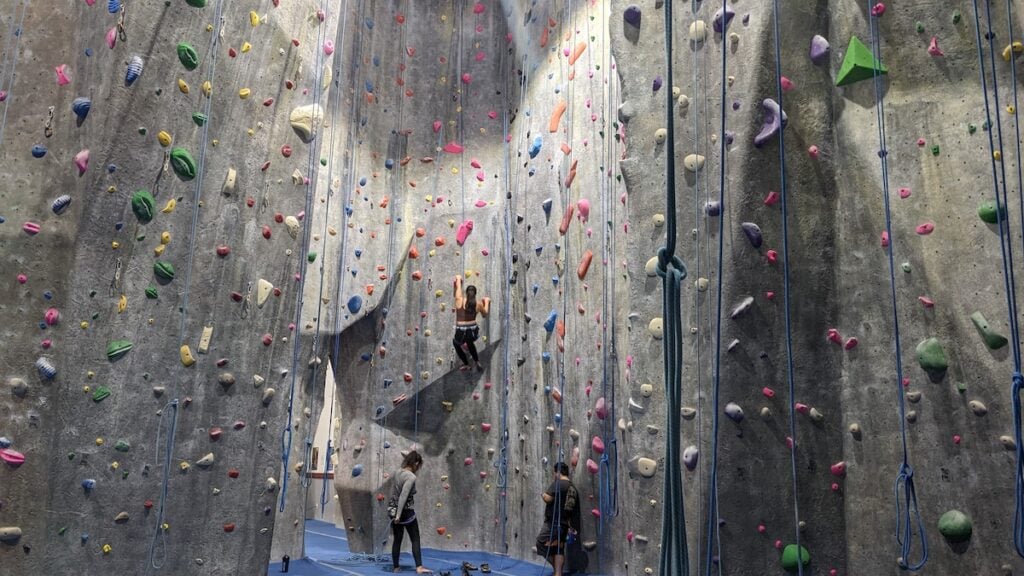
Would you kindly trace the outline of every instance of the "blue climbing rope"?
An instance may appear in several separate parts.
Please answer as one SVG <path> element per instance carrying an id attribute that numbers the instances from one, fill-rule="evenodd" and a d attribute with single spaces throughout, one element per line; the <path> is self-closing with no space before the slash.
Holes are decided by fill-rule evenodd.
<path id="1" fill-rule="evenodd" d="M 779 131 L 780 189 L 780 199 L 782 227 L 783 270 L 784 286 L 783 295 L 784 305 L 787 363 L 787 381 L 788 385 L 791 476 L 792 482 L 795 544 L 797 552 L 797 563 L 798 575 L 802 576 L 804 572 L 804 559 L 801 543 L 797 462 L 797 452 L 798 448 L 797 431 L 796 392 L 794 369 L 792 333 L 788 214 L 788 203 L 784 125 Z M 773 0 L 774 53 L 776 68 L 776 84 L 778 103 L 781 115 L 784 108 L 782 82 L 780 23 L 779 0 Z"/>
<path id="2" fill-rule="evenodd" d="M 876 114 L 880 148 L 878 154 L 880 159 L 882 187 L 885 213 L 886 234 L 889 240 L 887 252 L 889 268 L 891 298 L 893 310 L 895 357 L 897 375 L 896 380 L 902 449 L 902 460 L 894 485 L 896 526 L 896 540 L 900 549 L 899 564 L 902 568 L 917 571 L 924 566 L 928 558 L 928 544 L 924 523 L 920 513 L 914 479 L 914 470 L 909 461 L 906 420 L 905 393 L 903 382 L 902 350 L 897 297 L 891 210 L 886 139 L 884 100 L 878 67 L 872 67 L 876 99 Z M 873 58 L 881 64 L 880 39 L 876 17 L 870 16 L 869 21 Z M 913 548 L 915 524 L 922 554 L 917 562 L 912 563 L 910 558 Z"/>
<path id="3" fill-rule="evenodd" d="M 663 342 L 664 366 L 667 406 L 667 428 L 665 454 L 665 481 L 662 510 L 661 573 L 676 576 L 689 576 L 689 556 L 687 546 L 682 469 L 680 454 L 681 430 L 680 413 L 682 401 L 683 337 L 681 299 L 681 282 L 686 278 L 686 266 L 675 252 L 677 238 L 675 168 L 674 103 L 672 91 L 666 89 L 666 124 L 667 128 L 666 151 L 666 243 L 658 252 L 657 274 L 662 278 L 663 292 L 663 312 L 665 327 Z M 674 0 L 667 0 L 664 5 L 665 23 L 666 85 L 673 86 L 672 8 Z"/>
<path id="4" fill-rule="evenodd" d="M 0 146 L 2 143 L 7 121 L 7 114 L 11 100 L 11 93 L 15 79 L 15 75 L 18 58 L 18 51 L 23 33 L 23 24 L 27 13 L 30 0 L 24 0 L 22 4 L 22 13 L 19 21 L 15 10 L 12 17 L 5 48 L 3 65 L 0 69 L 0 90 L 8 92 L 4 102 L 4 110 L 0 126 Z M 8 76 L 7 67 L 10 62 L 9 82 L 4 78 Z M 17 26 L 14 25 L 17 20 Z"/>

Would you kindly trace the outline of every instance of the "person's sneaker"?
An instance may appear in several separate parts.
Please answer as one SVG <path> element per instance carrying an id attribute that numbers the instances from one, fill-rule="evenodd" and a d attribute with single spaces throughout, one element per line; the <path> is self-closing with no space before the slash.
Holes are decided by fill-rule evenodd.
<path id="1" fill-rule="evenodd" d="M 465 571 L 472 571 L 477 570 L 477 566 L 476 566 L 472 564 L 465 560 L 462 564 L 462 569 Z"/>
<path id="2" fill-rule="evenodd" d="M 491 570 L 488 563 L 482 563 L 480 566 L 480 571 L 483 573 L 489 573 L 492 571 Z"/>

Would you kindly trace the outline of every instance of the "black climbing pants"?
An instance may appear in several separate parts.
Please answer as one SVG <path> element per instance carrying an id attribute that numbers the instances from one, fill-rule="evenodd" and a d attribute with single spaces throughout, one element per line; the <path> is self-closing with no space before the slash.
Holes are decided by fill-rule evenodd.
<path id="1" fill-rule="evenodd" d="M 479 363 L 479 357 L 478 352 L 475 346 L 475 342 L 479 336 L 479 328 L 476 324 L 471 326 L 457 326 L 453 340 L 453 344 L 457 354 L 464 365 L 468 365 L 469 361 L 463 348 L 464 343 L 474 361 Z"/>
<path id="2" fill-rule="evenodd" d="M 413 518 L 408 524 L 392 523 L 393 537 L 392 553 L 393 567 L 400 568 L 399 560 L 404 533 L 407 530 L 410 537 L 412 548 L 412 553 L 417 567 L 422 566 L 422 561 L 420 537 L 417 519 Z M 403 512 L 403 516 L 407 516 L 411 511 L 407 510 Z"/>

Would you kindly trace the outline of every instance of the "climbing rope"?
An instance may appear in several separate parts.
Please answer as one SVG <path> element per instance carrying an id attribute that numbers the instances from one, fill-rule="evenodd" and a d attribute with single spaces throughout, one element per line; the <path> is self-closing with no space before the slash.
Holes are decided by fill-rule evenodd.
<path id="1" fill-rule="evenodd" d="M 689 556 L 687 546 L 684 499 L 680 455 L 681 426 L 680 419 L 683 359 L 682 338 L 681 282 L 686 278 L 686 266 L 675 253 L 677 238 L 675 183 L 674 110 L 672 92 L 670 88 L 666 92 L 666 227 L 667 231 L 665 245 L 659 249 L 657 272 L 662 279 L 663 291 L 663 311 L 665 326 L 663 344 L 664 366 L 667 406 L 667 425 L 665 459 L 665 481 L 662 510 L 661 573 L 685 576 L 689 575 Z M 667 0 L 664 5 L 665 17 L 666 85 L 673 86 L 672 10 L 673 0 Z"/>
<path id="2" fill-rule="evenodd" d="M 784 286 L 783 294 L 785 322 L 789 411 L 790 456 L 793 503 L 795 545 L 797 553 L 797 570 L 799 576 L 804 574 L 804 555 L 801 545 L 797 460 L 798 441 L 797 430 L 796 392 L 793 355 L 789 247 L 788 204 L 785 141 L 784 125 L 778 132 L 779 142 L 780 177 L 780 200 L 782 227 L 783 272 Z M 776 68 L 776 89 L 780 114 L 784 107 L 782 81 L 780 19 L 779 0 L 773 0 L 774 51 Z"/>
<path id="3" fill-rule="evenodd" d="M 2 143 L 7 121 L 7 116 L 15 77 L 20 41 L 23 34 L 23 24 L 27 13 L 30 0 L 23 0 L 20 21 L 17 16 L 17 7 L 13 13 L 5 47 L 3 64 L 0 68 L 0 91 L 6 93 L 3 116 L 0 120 L 0 146 Z M 9 80 L 6 80 L 8 63 L 10 66 Z M 17 20 L 17 26 L 14 25 Z"/>
<path id="4" fill-rule="evenodd" d="M 897 374 L 896 381 L 902 448 L 902 461 L 894 484 L 896 523 L 896 540 L 900 550 L 899 567 L 915 571 L 921 569 L 928 560 L 928 542 L 917 499 L 913 468 L 910 464 L 907 438 L 905 396 L 903 377 L 902 351 L 897 297 L 891 210 L 886 139 L 884 100 L 878 66 L 872 66 L 876 99 L 876 112 L 879 140 L 879 153 L 887 239 L 889 239 L 887 251 L 889 269 L 891 298 L 893 310 L 895 357 Z M 869 21 L 873 59 L 881 64 L 880 39 L 876 17 L 870 16 Z M 910 557 L 913 547 L 915 523 L 921 548 L 921 556 L 917 562 L 911 563 Z"/>

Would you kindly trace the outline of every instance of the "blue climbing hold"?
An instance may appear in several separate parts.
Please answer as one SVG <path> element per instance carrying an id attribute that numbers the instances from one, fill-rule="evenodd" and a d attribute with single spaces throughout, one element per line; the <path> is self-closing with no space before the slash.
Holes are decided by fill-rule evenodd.
<path id="1" fill-rule="evenodd" d="M 353 208 L 350 204 L 346 204 L 348 205 L 345 205 L 344 209 L 346 216 L 351 216 L 353 212 Z"/>
<path id="2" fill-rule="evenodd" d="M 372 360 L 372 356 L 369 352 L 365 352 L 361 354 L 360 359 L 365 362 Z"/>
<path id="3" fill-rule="evenodd" d="M 539 284 L 534 283 L 531 287 L 531 288 L 533 295 L 536 295 L 539 289 Z"/>
<path id="4" fill-rule="evenodd" d="M 544 323 L 544 328 L 548 333 L 552 333 L 554 330 L 558 315 L 557 310 L 552 310 Z"/>
<path id="5" fill-rule="evenodd" d="M 358 313 L 361 309 L 363 302 L 362 298 L 358 295 L 354 295 L 348 300 L 347 307 L 350 313 L 354 314 Z"/>
<path id="6" fill-rule="evenodd" d="M 554 286 L 557 286 L 559 282 L 559 278 L 557 275 L 552 277 L 552 282 Z"/>
<path id="7" fill-rule="evenodd" d="M 374 26 L 374 20 L 371 18 L 366 18 L 364 22 L 367 28 L 372 30 Z"/>
<path id="8" fill-rule="evenodd" d="M 546 362 L 550 361 L 551 357 L 550 353 L 548 352 L 543 352 L 542 355 L 542 359 L 545 363 Z"/>
<path id="9" fill-rule="evenodd" d="M 367 182 L 367 180 L 365 176 L 363 177 L 361 177 L 359 181 L 359 186 L 365 186 Z"/>
<path id="10" fill-rule="evenodd" d="M 560 424 L 562 420 L 562 416 L 561 413 L 555 413 L 553 417 L 554 421 L 556 424 Z"/>
<path id="11" fill-rule="evenodd" d="M 139 77 L 143 71 L 144 66 L 144 62 L 140 55 L 134 55 L 129 62 L 127 68 L 125 79 L 126 86 L 131 86 Z"/>
<path id="12" fill-rule="evenodd" d="M 363 471 L 363 467 L 362 464 L 356 464 L 352 469 L 351 473 L 352 477 L 357 477 L 361 475 Z"/>
<path id="13" fill-rule="evenodd" d="M 536 136 L 528 149 L 528 152 L 531 159 L 535 158 L 539 153 L 541 149 L 543 141 L 541 136 Z"/>
<path id="14" fill-rule="evenodd" d="M 389 170 L 393 169 L 394 164 L 394 160 L 390 158 L 389 158 L 385 160 L 385 168 Z"/>
<path id="15" fill-rule="evenodd" d="M 9 438 L 0 436 L 0 448 L 9 448 L 12 444 L 11 440 Z"/>
<path id="16" fill-rule="evenodd" d="M 108 12 L 111 14 L 116 14 L 122 9 L 122 4 L 121 0 L 108 0 Z"/>
<path id="17" fill-rule="evenodd" d="M 78 97 L 73 100 L 72 108 L 73 112 L 82 120 L 86 118 L 91 108 L 92 103 L 90 98 L 84 97 Z"/>
<path id="18" fill-rule="evenodd" d="M 385 441 L 383 445 L 383 446 L 385 449 L 389 449 L 391 447 L 391 443 L 389 441 Z"/>
<path id="19" fill-rule="evenodd" d="M 97 482 L 93 479 L 86 479 L 81 482 L 82 488 L 87 491 L 94 489 Z M 87 535 L 84 536 L 87 538 Z"/>
<path id="20" fill-rule="evenodd" d="M 553 201 L 550 197 L 542 202 L 542 208 L 547 216 L 550 216 L 552 208 Z"/>
<path id="21" fill-rule="evenodd" d="M 360 258 L 363 252 L 362 249 L 358 248 L 357 247 L 354 251 L 354 254 L 356 258 Z"/>
<path id="22" fill-rule="evenodd" d="M 53 212 L 58 215 L 62 214 L 70 204 L 72 200 L 71 196 L 65 194 L 55 199 L 52 203 L 51 207 Z"/>
<path id="23" fill-rule="evenodd" d="M 535 252 L 539 257 L 542 254 L 543 250 L 544 247 L 541 245 L 534 248 Z"/>
<path id="24" fill-rule="evenodd" d="M 374 91 L 374 87 L 373 83 L 369 80 L 365 80 L 365 89 L 367 93 L 373 93 Z"/>
<path id="25" fill-rule="evenodd" d="M 36 145 L 32 146 L 31 153 L 34 158 L 41 158 L 46 155 L 48 150 L 46 146 L 41 145 Z"/>

